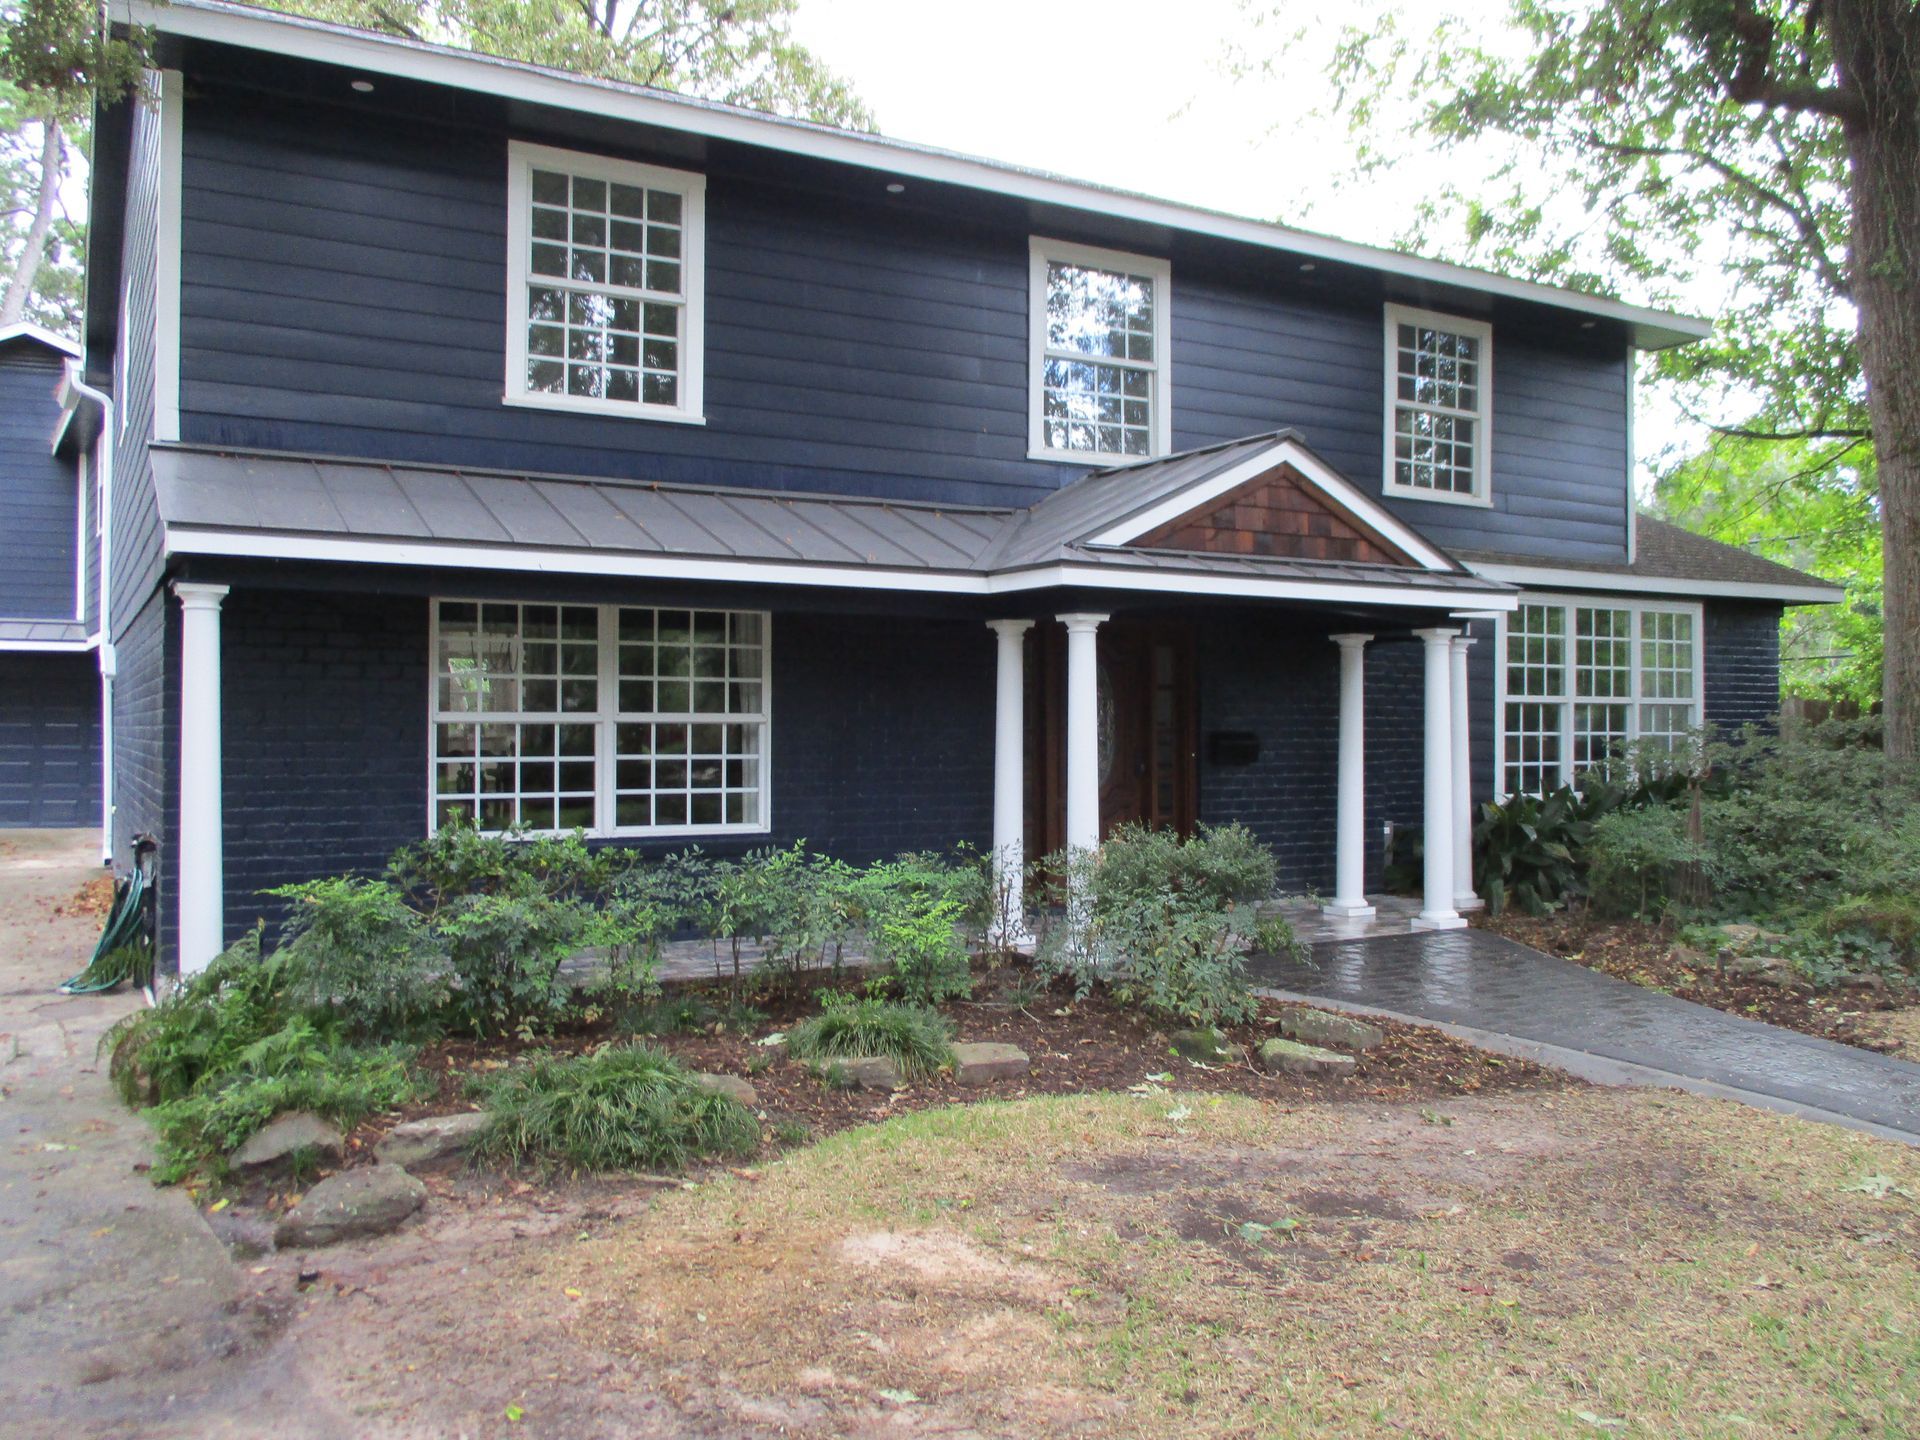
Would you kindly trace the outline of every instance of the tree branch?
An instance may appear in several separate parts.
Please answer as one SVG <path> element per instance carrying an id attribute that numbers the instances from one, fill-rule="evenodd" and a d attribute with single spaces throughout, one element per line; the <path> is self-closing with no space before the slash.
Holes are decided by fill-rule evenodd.
<path id="1" fill-rule="evenodd" d="M 1728 97 L 1739 104 L 1752 104 L 1798 112 L 1818 113 L 1855 123 L 1865 120 L 1863 97 L 1852 87 L 1825 86 L 1808 81 L 1783 82 L 1773 74 L 1773 55 L 1776 21 L 1755 11 L 1754 0 L 1735 0 L 1730 23 L 1738 49 L 1735 69 L 1726 86 Z M 1809 33 L 1818 21 L 1812 8 L 1806 17 Z"/>
<path id="2" fill-rule="evenodd" d="M 1851 298 L 1851 284 L 1828 251 L 1816 217 L 1781 193 L 1710 153 L 1689 147 L 1640 145 L 1608 140 L 1590 131 L 1585 139 L 1592 147 L 1617 155 L 1688 160 L 1712 171 L 1737 187 L 1747 191 L 1788 218 L 1812 257 L 1815 267 L 1830 289 L 1843 298 Z"/>

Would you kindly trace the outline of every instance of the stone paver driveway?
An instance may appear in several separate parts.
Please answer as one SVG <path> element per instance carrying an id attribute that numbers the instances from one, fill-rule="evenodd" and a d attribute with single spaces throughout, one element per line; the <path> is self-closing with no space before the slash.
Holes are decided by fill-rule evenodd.
<path id="1" fill-rule="evenodd" d="M 1317 944 L 1306 962 L 1264 955 L 1249 960 L 1256 984 L 1334 1005 L 1449 1025 L 1538 1047 L 1547 1061 L 1595 1057 L 1624 1068 L 1611 1077 L 1591 1066 L 1570 1066 L 1596 1078 L 1637 1079 L 1728 1091 L 1759 1104 L 1850 1123 L 1920 1144 L 1920 1065 L 1724 1013 L 1626 982 L 1485 931 L 1462 931 L 1384 936 Z"/>

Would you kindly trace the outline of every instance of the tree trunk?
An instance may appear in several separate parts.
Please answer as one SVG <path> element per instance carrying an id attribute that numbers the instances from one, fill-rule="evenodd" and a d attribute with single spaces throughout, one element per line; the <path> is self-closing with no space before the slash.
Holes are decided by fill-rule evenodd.
<path id="1" fill-rule="evenodd" d="M 1826 9 L 1837 67 L 1862 102 L 1861 114 L 1846 121 L 1852 215 L 1850 269 L 1876 454 L 1884 547 L 1884 704 L 1887 753 L 1908 760 L 1920 755 L 1920 11 L 1911 0 L 1835 0 Z"/>
<path id="2" fill-rule="evenodd" d="M 34 216 L 24 241 L 21 253 L 0 305 L 0 326 L 11 325 L 23 319 L 45 256 L 64 170 L 64 150 L 59 120 L 51 117 L 44 121 L 37 195 Z"/>

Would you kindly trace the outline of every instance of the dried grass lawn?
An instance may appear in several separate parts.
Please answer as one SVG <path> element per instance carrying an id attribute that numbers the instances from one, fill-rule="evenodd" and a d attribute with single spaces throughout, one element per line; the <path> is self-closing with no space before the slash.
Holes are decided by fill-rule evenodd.
<path id="1" fill-rule="evenodd" d="M 651 1402 L 706 1433 L 1261 1436 L 1903 1436 L 1920 1422 L 1920 1157 L 1885 1143 L 1720 1102 L 1657 1092 L 1572 1090 L 1550 1095 L 1448 1101 L 1433 1107 L 1275 1107 L 1233 1097 L 1058 1097 L 919 1113 L 834 1137 L 761 1173 L 665 1196 L 646 1217 L 560 1251 L 542 1267 L 541 1284 L 580 1292 L 565 1313 L 567 1342 L 646 1382 Z"/>

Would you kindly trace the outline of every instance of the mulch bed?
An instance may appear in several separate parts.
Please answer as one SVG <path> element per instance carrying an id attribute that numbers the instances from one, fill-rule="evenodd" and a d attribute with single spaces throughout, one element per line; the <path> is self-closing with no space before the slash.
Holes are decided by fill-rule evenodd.
<path id="1" fill-rule="evenodd" d="M 1388 1038 L 1344 1077 L 1270 1074 L 1253 1065 L 1199 1066 L 1171 1055 L 1162 1026 L 1097 997 L 1076 1001 L 1064 991 L 1018 1006 L 1006 997 L 1031 977 L 1024 968 L 1006 967 L 976 973 L 974 999 L 939 1007 L 956 1023 L 958 1040 L 1014 1043 L 1029 1055 L 1032 1069 L 1023 1077 L 968 1088 L 942 1076 L 892 1093 L 832 1088 L 778 1046 L 755 1041 L 819 1010 L 812 992 L 749 997 L 766 1018 L 744 1035 L 724 1032 L 642 1038 L 695 1069 L 744 1077 L 755 1087 L 768 1154 L 805 1135 L 809 1140 L 902 1113 L 982 1100 L 1126 1089 L 1161 1074 L 1168 1089 L 1246 1095 L 1286 1106 L 1328 1101 L 1402 1102 L 1462 1095 L 1550 1089 L 1573 1083 L 1564 1074 L 1523 1061 L 1494 1056 L 1431 1029 L 1380 1021 Z M 544 1038 L 537 1042 L 446 1040 L 424 1048 L 418 1067 L 438 1077 L 438 1094 L 398 1115 L 371 1120 L 348 1137 L 354 1154 L 368 1156 L 377 1139 L 401 1119 L 473 1107 L 469 1084 L 499 1071 L 532 1049 L 577 1053 L 626 1038 L 609 1022 Z M 1274 1020 L 1291 1006 L 1263 999 L 1258 1021 L 1226 1032 L 1252 1054 L 1261 1040 L 1278 1034 Z M 717 1007 L 725 1005 L 725 990 L 685 986 L 704 992 Z"/>
<path id="2" fill-rule="evenodd" d="M 1675 938 L 1669 927 L 1630 921 L 1601 921 L 1574 910 L 1537 917 L 1509 911 L 1497 917 L 1475 916 L 1473 923 L 1519 942 L 1628 981 L 1716 1009 L 1880 1053 L 1898 1049 L 1897 1043 L 1885 1039 L 1868 1016 L 1912 1007 L 1920 998 L 1910 991 L 1850 987 L 1819 993 L 1807 989 L 1782 987 L 1722 972 L 1710 962 L 1703 966 L 1674 958 Z"/>

